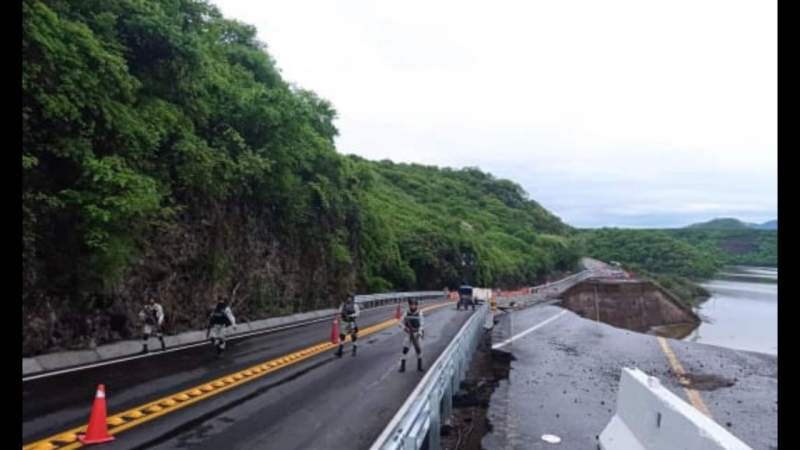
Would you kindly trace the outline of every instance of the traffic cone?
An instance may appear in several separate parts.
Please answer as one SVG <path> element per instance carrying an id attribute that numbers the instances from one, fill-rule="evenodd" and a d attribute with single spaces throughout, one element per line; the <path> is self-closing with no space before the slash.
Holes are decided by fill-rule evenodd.
<path id="1" fill-rule="evenodd" d="M 80 434 L 77 438 L 84 444 L 93 444 L 107 442 L 115 439 L 114 436 L 109 435 L 107 431 L 105 394 L 104 385 L 100 384 L 97 388 L 96 395 L 91 412 L 86 434 Z"/>
<path id="2" fill-rule="evenodd" d="M 331 338 L 331 343 L 334 344 L 338 344 L 339 342 L 339 323 L 337 318 L 336 317 L 333 321 L 332 327 Z"/>
<path id="3" fill-rule="evenodd" d="M 396 311 L 395 318 L 396 320 L 400 320 L 402 317 L 402 309 L 400 305 L 398 305 Z"/>

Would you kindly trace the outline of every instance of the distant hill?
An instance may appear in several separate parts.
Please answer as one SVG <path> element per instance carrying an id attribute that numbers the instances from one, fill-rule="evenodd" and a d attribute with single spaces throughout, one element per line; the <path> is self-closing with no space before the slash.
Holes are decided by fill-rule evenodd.
<path id="1" fill-rule="evenodd" d="M 687 226 L 686 228 L 699 229 L 725 229 L 729 230 L 734 229 L 754 229 L 777 230 L 777 220 L 773 220 L 760 224 L 746 223 L 734 218 L 717 218 L 706 222 L 698 223 Z"/>
<path id="2" fill-rule="evenodd" d="M 756 229 L 777 230 L 778 228 L 778 221 L 776 220 L 772 220 L 766 222 L 762 224 L 753 225 L 750 227 Z"/>

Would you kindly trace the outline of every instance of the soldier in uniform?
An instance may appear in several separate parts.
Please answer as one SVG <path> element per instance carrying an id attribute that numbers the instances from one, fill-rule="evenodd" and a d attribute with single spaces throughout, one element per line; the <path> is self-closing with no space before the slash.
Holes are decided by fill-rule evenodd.
<path id="1" fill-rule="evenodd" d="M 341 306 L 339 310 L 341 326 L 340 324 L 339 346 L 335 356 L 342 357 L 343 353 L 344 341 L 348 333 L 351 336 L 352 344 L 352 356 L 356 356 L 357 350 L 357 339 L 358 327 L 356 321 L 360 313 L 360 309 L 354 300 L 354 296 L 351 292 L 345 301 Z"/>
<path id="2" fill-rule="evenodd" d="M 418 304 L 418 300 L 414 299 L 409 299 L 408 303 L 408 307 L 400 321 L 400 327 L 404 330 L 405 334 L 403 345 L 402 356 L 400 368 L 399 372 L 404 372 L 406 361 L 405 357 L 409 350 L 409 344 L 414 347 L 418 362 L 417 371 L 423 372 L 422 359 L 421 339 L 424 337 L 423 320 L 423 316 Z"/>
<path id="3" fill-rule="evenodd" d="M 150 298 L 139 313 L 139 317 L 143 322 L 143 348 L 142 353 L 148 353 L 148 342 L 151 336 L 158 338 L 161 344 L 162 350 L 165 350 L 165 343 L 161 329 L 164 319 L 164 314 L 162 306 L 156 302 L 154 298 Z"/>
<path id="4" fill-rule="evenodd" d="M 216 346 L 218 356 L 225 350 L 226 342 L 225 336 L 227 326 L 235 326 L 235 318 L 232 313 L 231 309 L 227 304 L 225 300 L 220 299 L 210 317 L 207 332 L 207 337 L 210 337 L 212 344 Z"/>

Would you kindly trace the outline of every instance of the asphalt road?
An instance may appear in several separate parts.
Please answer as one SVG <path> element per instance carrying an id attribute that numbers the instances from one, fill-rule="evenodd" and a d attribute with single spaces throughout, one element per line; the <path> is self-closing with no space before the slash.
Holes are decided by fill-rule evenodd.
<path id="1" fill-rule="evenodd" d="M 560 449 L 596 449 L 597 438 L 614 414 L 621 367 L 636 367 L 660 379 L 662 384 L 685 401 L 689 400 L 656 337 L 620 329 L 582 318 L 571 312 L 552 305 L 540 305 L 499 316 L 493 332 L 493 344 L 498 344 L 549 319 L 556 318 L 499 349 L 513 356 L 508 380 L 502 380 L 492 397 L 488 414 L 494 430 L 483 438 L 483 447 L 489 449 L 527 449 L 550 448 L 554 445 L 542 440 L 542 435 L 551 434 L 561 437 Z M 668 339 L 667 343 L 679 360 L 714 420 L 756 450 L 777 449 L 777 360 L 774 356 Z M 676 449 L 680 438 L 676 436 Z"/>
<path id="2" fill-rule="evenodd" d="M 115 442 L 104 444 L 104 448 L 236 448 L 268 445 L 272 448 L 331 448 L 335 442 L 340 448 L 367 448 L 400 406 L 422 375 L 413 370 L 402 374 L 397 372 L 402 336 L 398 327 L 394 326 L 359 339 L 359 354 L 338 359 L 330 352 L 320 354 L 118 434 Z M 223 358 L 217 358 L 211 346 L 205 346 L 27 382 L 23 383 L 23 442 L 28 443 L 86 423 L 97 384 L 105 383 L 109 415 L 209 381 L 283 355 L 326 341 L 330 335 L 330 323 L 320 323 L 231 342 Z M 452 304 L 431 312 L 426 321 L 425 362 L 431 364 L 471 313 L 456 310 Z M 393 318 L 394 308 L 363 311 L 359 323 L 360 329 Z"/>

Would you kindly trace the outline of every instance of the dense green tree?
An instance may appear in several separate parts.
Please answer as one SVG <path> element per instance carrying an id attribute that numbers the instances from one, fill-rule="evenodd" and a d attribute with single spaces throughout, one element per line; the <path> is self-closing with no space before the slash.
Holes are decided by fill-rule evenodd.
<path id="1" fill-rule="evenodd" d="M 582 253 L 606 261 L 617 261 L 640 276 L 652 279 L 675 293 L 688 304 L 696 305 L 708 296 L 708 292 L 696 282 L 710 278 L 726 264 L 777 266 L 777 232 L 772 230 L 745 229 L 740 227 L 727 229 L 686 228 L 682 229 L 614 229 L 580 230 L 578 241 Z"/>
<path id="2" fill-rule="evenodd" d="M 510 287 L 533 283 L 549 271 L 570 268 L 578 257 L 567 226 L 529 198 L 520 186 L 471 168 L 459 170 L 371 161 L 339 155 L 334 148 L 336 109 L 312 91 L 286 83 L 252 26 L 224 18 L 214 6 L 203 0 L 47 0 L 23 0 L 23 146 L 23 314 L 27 328 L 23 348 L 27 354 L 62 345 L 82 345 L 88 316 L 103 324 L 103 314 L 129 315 L 143 295 L 158 295 L 169 312 L 168 325 L 175 331 L 196 326 L 203 317 L 195 312 L 218 294 L 232 297 L 245 318 L 331 306 L 347 291 L 437 289 L 462 283 Z M 126 326 L 91 325 L 99 342 L 126 335 Z"/>

